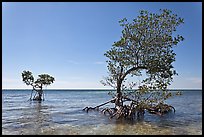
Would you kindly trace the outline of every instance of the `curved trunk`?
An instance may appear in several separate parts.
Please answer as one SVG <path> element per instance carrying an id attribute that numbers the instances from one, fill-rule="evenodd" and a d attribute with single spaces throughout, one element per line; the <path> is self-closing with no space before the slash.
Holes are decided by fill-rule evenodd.
<path id="1" fill-rule="evenodd" d="M 137 67 L 133 67 L 128 70 L 124 73 L 123 72 L 123 67 L 121 67 L 121 71 L 119 75 L 119 77 L 117 81 L 117 92 L 115 104 L 115 107 L 120 106 L 118 107 L 123 106 L 122 95 L 121 89 L 122 83 L 126 76 L 132 72 L 140 69 L 148 69 L 144 66 L 139 66 Z"/>

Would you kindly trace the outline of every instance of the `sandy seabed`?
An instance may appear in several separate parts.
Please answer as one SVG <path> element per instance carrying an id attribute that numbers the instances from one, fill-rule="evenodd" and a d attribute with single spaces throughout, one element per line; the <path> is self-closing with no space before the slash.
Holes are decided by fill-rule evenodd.
<path id="1" fill-rule="evenodd" d="M 11 131 L 4 129 L 2 130 L 2 134 L 5 135 L 15 135 L 13 134 L 22 135 L 202 135 L 202 129 L 197 129 L 196 127 L 188 126 L 184 127 L 186 128 L 179 128 L 177 127 L 173 128 L 165 127 L 161 127 L 147 123 L 148 122 L 142 122 L 144 123 L 133 124 L 135 125 L 127 124 L 106 124 L 108 125 L 102 124 L 96 125 L 74 126 L 66 124 L 61 124 L 51 125 L 44 127 L 35 129 L 19 128 L 19 129 L 15 131 Z"/>

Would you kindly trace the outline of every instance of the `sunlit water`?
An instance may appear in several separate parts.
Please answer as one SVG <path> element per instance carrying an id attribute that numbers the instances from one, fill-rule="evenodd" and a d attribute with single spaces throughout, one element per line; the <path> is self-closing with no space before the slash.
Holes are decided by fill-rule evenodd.
<path id="1" fill-rule="evenodd" d="M 48 134 L 57 135 L 55 134 L 80 135 L 94 134 L 101 135 L 142 135 L 147 134 L 160 135 L 158 134 L 167 135 L 202 135 L 202 91 L 183 91 L 183 96 L 177 96 L 168 100 L 167 102 L 175 107 L 177 113 L 173 113 L 163 116 L 159 116 L 146 113 L 143 119 L 139 119 L 132 122 L 122 121 L 111 119 L 99 112 L 95 111 L 89 111 L 89 113 L 84 112 L 82 109 L 87 106 L 91 106 L 93 107 L 107 101 L 112 97 L 108 95 L 108 91 L 103 91 L 81 90 L 76 91 L 64 90 L 45 90 L 45 101 L 41 102 L 31 102 L 29 101 L 31 90 L 2 90 L 2 134 L 36 134 L 34 135 Z M 110 104 L 103 107 L 109 107 L 112 105 Z"/>

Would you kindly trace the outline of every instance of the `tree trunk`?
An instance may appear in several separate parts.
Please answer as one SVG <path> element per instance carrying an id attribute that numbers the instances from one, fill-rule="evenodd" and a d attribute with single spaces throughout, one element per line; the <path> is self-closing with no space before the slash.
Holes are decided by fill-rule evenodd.
<path id="1" fill-rule="evenodd" d="M 116 109 L 118 107 L 123 106 L 122 97 L 121 87 L 122 83 L 122 79 L 119 79 L 117 82 L 117 92 L 115 104 Z"/>
<path id="2" fill-rule="evenodd" d="M 42 100 L 42 92 L 41 90 L 38 94 L 39 98 L 39 100 Z"/>
<path id="3" fill-rule="evenodd" d="M 36 97 L 34 96 L 33 100 L 41 101 L 42 100 L 43 90 L 39 90 L 37 91 L 36 91 L 38 95 Z"/>
<path id="4" fill-rule="evenodd" d="M 134 67 L 128 70 L 124 73 L 123 72 L 123 68 L 121 65 L 121 71 L 119 77 L 117 81 L 117 92 L 115 104 L 115 107 L 119 106 L 123 106 L 122 95 L 121 89 L 122 83 L 126 76 L 132 72 L 140 69 L 148 69 L 144 66 L 142 66 Z"/>
<path id="5" fill-rule="evenodd" d="M 35 89 L 35 91 L 39 94 L 32 100 L 35 100 L 42 101 L 43 89 L 42 91 L 42 86 L 41 84 L 40 89 Z"/>

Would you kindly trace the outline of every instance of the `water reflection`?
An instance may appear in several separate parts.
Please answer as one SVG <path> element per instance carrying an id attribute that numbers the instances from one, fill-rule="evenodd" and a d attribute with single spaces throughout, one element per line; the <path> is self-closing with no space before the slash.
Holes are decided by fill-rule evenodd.
<path id="1" fill-rule="evenodd" d="M 20 131 L 21 134 L 40 134 L 41 132 L 42 127 L 47 126 L 49 126 L 49 122 L 51 121 L 50 115 L 48 110 L 48 106 L 44 105 L 43 102 L 35 101 L 33 101 L 29 103 L 28 108 L 24 109 L 23 110 L 21 115 L 20 118 L 17 118 L 16 123 L 17 123 L 17 127 L 15 127 L 15 131 L 16 130 Z M 28 131 L 24 129 L 33 129 Z"/>
<path id="2" fill-rule="evenodd" d="M 49 125 L 50 119 L 49 115 L 50 113 L 49 114 L 48 106 L 42 104 L 44 103 L 42 102 L 36 101 L 38 102 L 33 102 L 35 103 L 33 109 L 34 113 L 33 111 L 33 116 L 34 122 L 37 126 L 38 124 L 37 129 L 42 127 L 43 126 Z"/>

